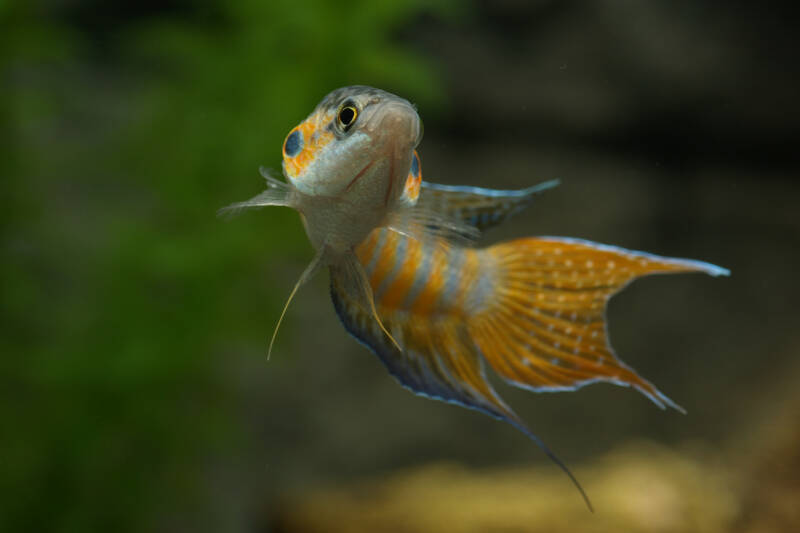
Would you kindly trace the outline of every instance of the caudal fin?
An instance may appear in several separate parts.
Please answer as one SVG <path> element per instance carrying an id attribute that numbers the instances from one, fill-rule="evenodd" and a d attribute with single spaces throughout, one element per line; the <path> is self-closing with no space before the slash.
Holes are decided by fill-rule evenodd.
<path id="1" fill-rule="evenodd" d="M 727 270 L 704 262 L 661 257 L 575 239 L 545 237 L 520 239 L 493 246 L 485 251 L 496 266 L 495 286 L 490 303 L 471 318 L 468 325 L 470 334 L 493 369 L 509 383 L 534 391 L 572 390 L 592 382 L 605 381 L 636 388 L 660 407 L 671 406 L 680 412 L 684 410 L 617 358 L 608 340 L 606 321 L 606 304 L 610 297 L 635 278 L 656 273 L 702 272 L 715 276 L 730 274 Z"/>

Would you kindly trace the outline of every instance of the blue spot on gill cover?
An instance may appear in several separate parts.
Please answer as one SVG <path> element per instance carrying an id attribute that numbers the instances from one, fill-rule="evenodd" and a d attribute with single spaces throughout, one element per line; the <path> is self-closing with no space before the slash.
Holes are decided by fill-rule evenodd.
<path id="1" fill-rule="evenodd" d="M 284 147 L 284 152 L 287 156 L 291 157 L 295 156 L 299 153 L 302 148 L 303 144 L 303 135 L 297 128 L 288 136 L 285 142 Z"/>

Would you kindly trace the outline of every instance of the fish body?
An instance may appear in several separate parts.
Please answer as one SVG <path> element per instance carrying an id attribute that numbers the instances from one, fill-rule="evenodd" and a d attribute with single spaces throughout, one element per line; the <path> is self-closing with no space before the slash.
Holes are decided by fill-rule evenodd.
<path id="1" fill-rule="evenodd" d="M 616 357 L 607 337 L 606 302 L 633 279 L 655 273 L 700 272 L 716 276 L 729 274 L 727 270 L 705 262 L 664 257 L 576 239 L 556 237 L 522 238 L 479 249 L 473 241 L 478 233 L 500 223 L 529 206 L 536 195 L 558 184 L 551 181 L 518 191 L 439 185 L 423 181 L 417 146 L 421 136 L 420 119 L 408 101 L 376 89 L 356 85 L 331 92 L 305 121 L 290 132 L 283 147 L 283 168 L 287 184 L 267 176 L 268 190 L 251 200 L 233 205 L 233 209 L 279 204 L 297 209 L 317 254 L 294 290 L 321 266 L 328 266 L 331 273 L 331 294 L 335 310 L 348 332 L 372 350 L 400 383 L 416 393 L 475 409 L 510 423 L 538 444 L 568 475 L 586 497 L 573 475 L 496 393 L 485 375 L 485 363 L 510 384 L 537 392 L 569 391 L 599 380 L 635 388 L 661 408 L 683 409 Z"/>

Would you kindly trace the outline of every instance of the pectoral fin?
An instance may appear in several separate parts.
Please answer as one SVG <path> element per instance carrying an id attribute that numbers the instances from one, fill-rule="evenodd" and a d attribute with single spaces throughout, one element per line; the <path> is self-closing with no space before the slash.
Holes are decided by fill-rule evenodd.
<path id="1" fill-rule="evenodd" d="M 267 182 L 267 189 L 254 197 L 244 201 L 231 204 L 218 210 L 217 214 L 220 216 L 232 216 L 237 214 L 243 210 L 271 206 L 279 206 L 292 207 L 291 186 L 272 177 L 267 170 L 262 167 L 260 172 Z"/>

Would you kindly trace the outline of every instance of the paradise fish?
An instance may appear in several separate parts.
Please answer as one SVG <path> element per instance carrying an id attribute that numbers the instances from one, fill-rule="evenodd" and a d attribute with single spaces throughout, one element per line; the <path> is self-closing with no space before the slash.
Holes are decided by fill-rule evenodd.
<path id="1" fill-rule="evenodd" d="M 591 510 L 588 498 L 570 471 L 502 400 L 485 377 L 484 361 L 508 383 L 536 392 L 573 390 L 598 380 L 635 388 L 660 407 L 685 411 L 616 357 L 608 339 L 605 317 L 607 300 L 635 278 L 655 273 L 702 272 L 715 276 L 730 274 L 728 270 L 705 262 L 662 257 L 572 238 L 546 237 L 522 238 L 479 249 L 472 244 L 479 232 L 502 222 L 527 207 L 537 194 L 558 184 L 553 180 L 527 189 L 510 191 L 472 187 L 439 185 L 422 181 L 420 159 L 415 149 L 421 139 L 421 123 L 415 108 L 408 101 L 381 90 L 360 85 L 334 90 L 323 99 L 310 116 L 288 134 L 283 146 L 283 172 L 288 182 L 277 181 L 262 170 L 268 189 L 250 200 L 229 206 L 225 211 L 275 205 L 296 208 L 317 254 L 296 284 L 278 322 L 278 327 L 296 290 L 322 266 L 330 267 L 333 305 L 346 330 L 379 357 L 392 375 L 414 393 L 472 408 L 509 423 L 533 440 L 573 481 Z"/>

